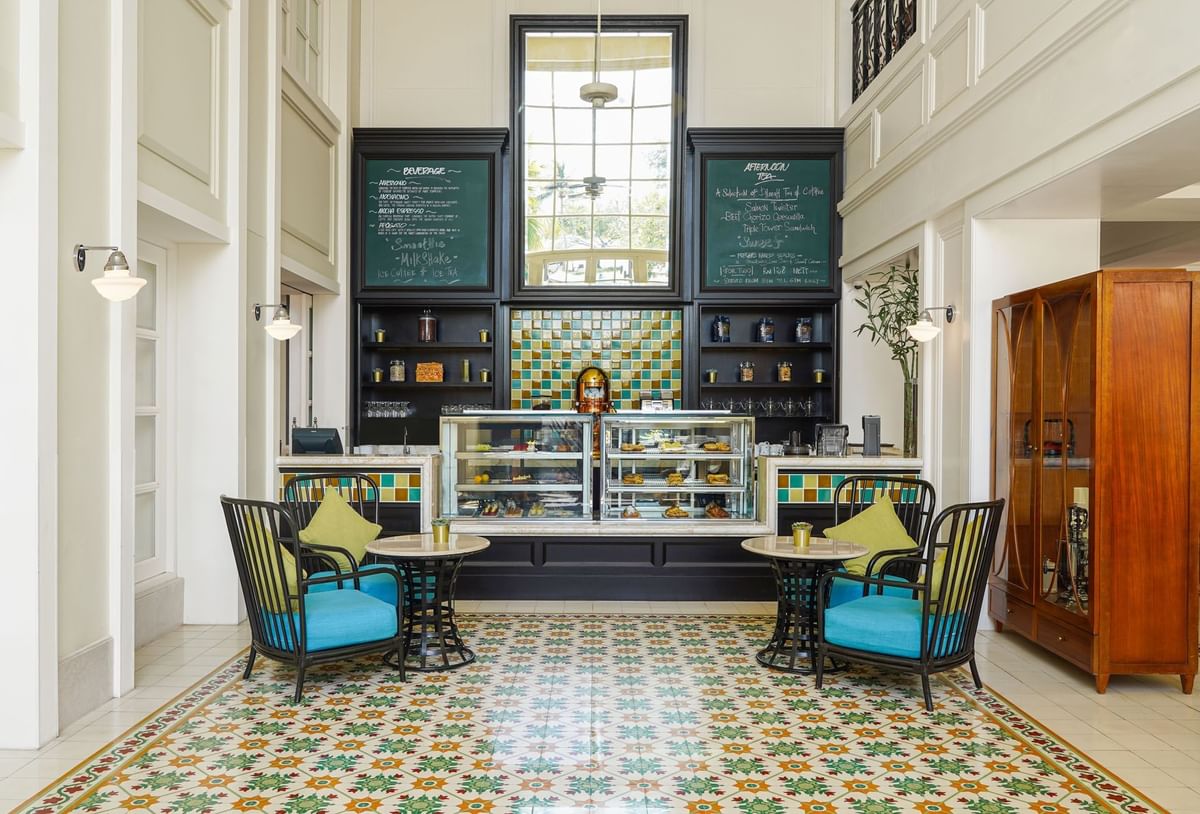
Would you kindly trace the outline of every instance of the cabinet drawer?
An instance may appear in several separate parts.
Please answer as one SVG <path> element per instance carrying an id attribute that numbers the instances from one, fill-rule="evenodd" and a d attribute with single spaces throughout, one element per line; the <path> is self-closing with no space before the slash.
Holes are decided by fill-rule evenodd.
<path id="1" fill-rule="evenodd" d="M 1002 623 L 1005 627 L 1028 636 L 1033 636 L 1033 610 L 1031 606 L 1013 598 L 1001 590 L 993 588 L 989 592 L 989 611 L 991 616 Z"/>
<path id="2" fill-rule="evenodd" d="M 1094 637 L 1088 633 L 1061 624 L 1048 618 L 1043 614 L 1039 614 L 1036 639 L 1039 644 L 1090 671 L 1092 670 Z"/>

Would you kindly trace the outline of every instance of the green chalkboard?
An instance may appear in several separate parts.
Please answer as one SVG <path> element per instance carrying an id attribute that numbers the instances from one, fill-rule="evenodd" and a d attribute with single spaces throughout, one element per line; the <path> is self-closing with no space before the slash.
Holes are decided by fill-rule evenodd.
<path id="1" fill-rule="evenodd" d="M 492 203 L 492 164 L 487 158 L 473 159 L 367 159 L 364 176 L 364 286 L 379 288 L 488 288 L 492 234 L 489 214 Z"/>
<path id="2" fill-rule="evenodd" d="M 709 289 L 818 289 L 831 287 L 831 225 L 833 218 L 832 173 L 829 159 L 731 158 L 710 158 L 703 163 L 703 287 Z"/>

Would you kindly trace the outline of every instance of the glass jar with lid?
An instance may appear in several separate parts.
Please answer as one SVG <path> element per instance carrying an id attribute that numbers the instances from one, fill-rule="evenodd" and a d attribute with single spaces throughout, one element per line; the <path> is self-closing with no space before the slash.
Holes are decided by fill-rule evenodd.
<path id="1" fill-rule="evenodd" d="M 437 317 L 433 315 L 431 309 L 425 309 L 418 319 L 418 341 L 424 343 L 432 343 L 437 341 Z"/>
<path id="2" fill-rule="evenodd" d="M 751 361 L 741 361 L 738 366 L 738 380 L 741 382 L 752 382 L 754 378 L 755 363 Z"/>
<path id="3" fill-rule="evenodd" d="M 756 324 L 755 337 L 756 341 L 764 343 L 773 343 L 775 340 L 775 325 L 773 319 L 769 317 L 762 317 Z"/>
<path id="4" fill-rule="evenodd" d="M 406 365 L 404 361 L 393 359 L 389 365 L 389 380 L 392 382 L 406 382 Z"/>
<path id="5" fill-rule="evenodd" d="M 792 363 L 789 361 L 781 361 L 776 364 L 777 381 L 782 382 L 788 382 L 792 381 Z"/>

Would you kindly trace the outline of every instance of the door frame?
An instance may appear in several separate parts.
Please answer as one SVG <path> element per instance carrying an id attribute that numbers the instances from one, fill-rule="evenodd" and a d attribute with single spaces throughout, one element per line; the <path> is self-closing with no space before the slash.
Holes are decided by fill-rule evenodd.
<path id="1" fill-rule="evenodd" d="M 137 261 L 154 265 L 156 269 L 156 346 L 155 408 L 137 407 L 135 396 L 133 408 L 136 445 L 136 418 L 143 415 L 156 415 L 155 488 L 158 494 L 155 516 L 156 553 L 154 557 L 142 563 L 133 562 L 135 590 L 144 583 L 174 572 L 176 565 L 176 548 L 174 531 L 175 489 L 170 475 L 174 470 L 175 365 L 171 364 L 175 352 L 171 297 L 173 257 L 171 249 L 143 240 L 138 240 Z M 144 337 L 145 329 L 137 327 L 136 312 L 134 316 L 135 356 L 134 378 L 136 390 L 136 339 Z M 132 484 L 134 504 L 138 495 L 146 491 L 138 487 L 136 472 Z M 136 553 L 136 508 L 134 529 Z"/>

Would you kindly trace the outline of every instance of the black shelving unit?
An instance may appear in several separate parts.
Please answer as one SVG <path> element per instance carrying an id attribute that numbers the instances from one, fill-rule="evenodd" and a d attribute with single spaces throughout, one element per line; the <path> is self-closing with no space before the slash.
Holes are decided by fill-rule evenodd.
<path id="1" fill-rule="evenodd" d="M 491 302 L 455 302 L 419 303 L 360 299 L 357 305 L 356 385 L 354 404 L 356 444 L 401 444 L 407 435 L 408 444 L 436 444 L 442 407 L 452 404 L 478 404 L 496 407 L 496 383 L 499 372 L 496 365 L 496 305 Z M 371 401 L 409 402 L 412 415 L 402 418 L 367 418 L 367 403 Z M 430 343 L 417 341 L 418 319 L 427 307 L 438 319 L 438 341 Z M 444 378 L 443 382 L 416 382 L 416 367 L 419 362 L 442 362 Z M 391 360 L 402 360 L 406 367 L 406 381 L 400 383 L 388 381 Z M 461 366 L 463 359 L 471 361 L 471 381 L 462 380 Z M 375 367 L 383 370 L 384 382 L 374 382 L 372 376 Z M 480 382 L 480 369 L 492 371 L 491 382 Z M 375 342 L 375 330 L 385 330 L 385 342 Z M 479 330 L 487 329 L 490 341 L 479 342 Z"/>
<path id="2" fill-rule="evenodd" d="M 837 340 L 837 303 L 829 301 L 776 301 L 698 302 L 695 324 L 698 337 L 695 369 L 691 371 L 693 402 L 697 407 L 728 407 L 731 400 L 735 410 L 744 410 L 757 418 L 756 439 L 762 441 L 785 441 L 793 430 L 800 430 L 805 440 L 812 441 L 817 423 L 834 421 L 838 415 L 839 354 Z M 711 342 L 712 324 L 716 316 L 730 318 L 730 342 Z M 755 342 L 758 321 L 766 316 L 774 321 L 775 342 Z M 812 319 L 811 341 L 796 342 L 794 327 L 798 317 Z M 754 381 L 739 382 L 739 364 L 744 361 L 754 362 Z M 791 362 L 791 381 L 778 381 L 777 363 Z M 705 370 L 717 370 L 717 382 L 706 382 Z M 822 382 L 815 382 L 813 370 L 824 370 Z"/>

